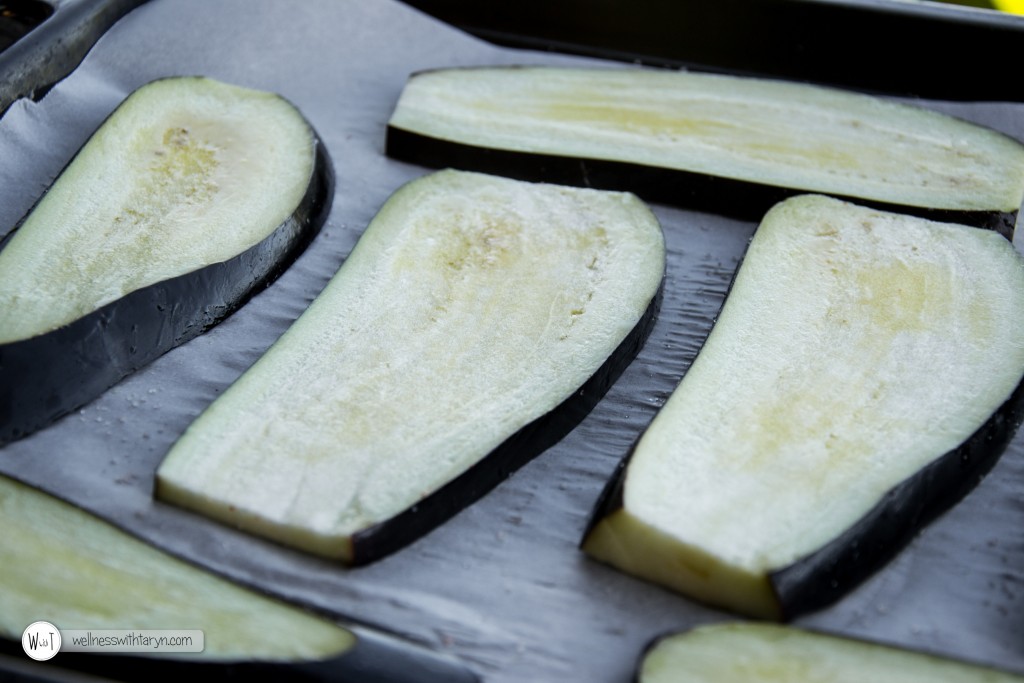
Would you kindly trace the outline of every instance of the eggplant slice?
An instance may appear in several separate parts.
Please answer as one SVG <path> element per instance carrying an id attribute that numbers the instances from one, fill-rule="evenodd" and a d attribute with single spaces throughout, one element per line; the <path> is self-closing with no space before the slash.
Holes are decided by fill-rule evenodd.
<path id="1" fill-rule="evenodd" d="M 421 535 L 484 494 L 516 468 L 558 440 L 582 418 L 637 353 L 652 324 L 665 261 L 663 234 L 653 213 L 633 195 L 533 184 L 472 173 L 443 171 L 407 184 L 388 200 L 323 293 L 268 352 L 193 423 L 171 451 L 157 472 L 157 497 L 301 549 L 356 565 L 371 561 Z"/>
<path id="2" fill-rule="evenodd" d="M 170 556 L 71 505 L 5 477 L 0 477 L 0 525 L 5 530 L 0 549 L 0 564 L 5 570 L 0 588 L 0 653 L 21 656 L 21 638 L 24 627 L 42 618 L 62 630 L 141 629 L 203 630 L 205 649 L 200 653 L 179 653 L 172 656 L 65 652 L 64 644 L 52 664 L 124 680 L 167 679 L 193 676 L 258 681 L 299 680 L 362 683 L 394 683 L 407 680 L 472 682 L 479 679 L 460 663 L 389 635 L 358 627 L 349 628 L 241 587 Z"/>
<path id="3" fill-rule="evenodd" d="M 834 683 L 910 683 L 1023 683 L 1024 678 L 982 666 L 880 644 L 823 634 L 780 625 L 751 623 L 727 623 L 699 627 L 659 639 L 645 652 L 636 679 L 638 683 L 815 683 L 823 681 Z"/>
<path id="4" fill-rule="evenodd" d="M 1024 145 L 1000 133 L 938 113 L 864 95 L 796 83 L 707 74 L 633 69 L 574 69 L 547 67 L 446 68 L 412 75 L 402 93 L 388 126 L 387 154 L 412 163 L 499 173 L 524 179 L 632 191 L 645 199 L 758 220 L 772 205 L 795 193 L 816 192 L 873 203 L 882 208 L 906 207 L 931 218 L 998 228 L 1008 235 L 1024 198 Z"/>
<path id="5" fill-rule="evenodd" d="M 994 232 L 868 209 L 819 195 L 789 199 L 770 211 L 757 230 L 713 329 L 683 380 L 621 466 L 600 500 L 581 547 L 592 556 L 635 575 L 670 587 L 701 601 L 759 618 L 782 619 L 831 603 L 889 559 L 928 521 L 963 497 L 995 462 L 1021 420 L 1021 379 L 1024 374 L 1024 262 L 1005 239 Z"/>
<path id="6" fill-rule="evenodd" d="M 91 400 L 130 373 L 219 322 L 277 277 L 308 244 L 327 216 L 333 196 L 333 172 L 324 146 L 298 110 L 279 96 L 196 77 L 156 80 L 131 94 L 87 142 L 0 250 L 0 445 L 24 436 Z"/>

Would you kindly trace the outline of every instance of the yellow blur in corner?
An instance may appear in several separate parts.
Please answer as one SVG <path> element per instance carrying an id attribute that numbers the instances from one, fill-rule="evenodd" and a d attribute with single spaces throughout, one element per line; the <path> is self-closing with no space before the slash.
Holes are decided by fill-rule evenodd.
<path id="1" fill-rule="evenodd" d="M 1021 15 L 1024 15 L 1024 0 L 938 0 L 948 4 L 956 4 L 983 9 L 994 10 Z"/>
<path id="2" fill-rule="evenodd" d="M 993 3 L 996 9 L 1009 13 L 1024 14 L 1024 0 L 993 0 Z"/>

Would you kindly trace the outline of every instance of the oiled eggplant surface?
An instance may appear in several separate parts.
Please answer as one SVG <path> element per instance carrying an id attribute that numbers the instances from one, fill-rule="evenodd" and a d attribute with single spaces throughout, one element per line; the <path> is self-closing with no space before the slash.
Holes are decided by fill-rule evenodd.
<path id="1" fill-rule="evenodd" d="M 588 553 L 625 571 L 666 585 L 702 601 L 761 618 L 788 618 L 836 599 L 894 555 L 921 526 L 962 497 L 994 463 L 1020 422 L 1024 346 L 1024 263 L 1008 242 L 994 232 L 868 209 L 820 196 L 804 196 L 785 201 L 768 214 L 756 232 L 716 324 L 689 371 L 618 472 L 597 508 L 582 546 Z"/>
<path id="2" fill-rule="evenodd" d="M 651 324 L 650 312 L 664 274 L 665 251 L 660 226 L 648 208 L 633 195 L 527 183 L 473 173 L 443 171 L 405 185 L 384 205 L 328 287 L 270 351 L 189 427 L 157 471 L 157 496 L 298 548 L 353 563 L 367 562 L 423 533 L 477 498 L 577 422 L 635 354 Z"/>
<path id="3" fill-rule="evenodd" d="M 462 664 L 385 633 L 359 627 L 350 628 L 244 588 L 173 557 L 64 502 L 5 477 L 0 477 L 0 521 L 6 531 L 0 553 L 5 578 L 0 587 L 0 654 L 21 657 L 21 633 L 27 625 L 44 618 L 62 631 L 116 631 L 103 636 L 134 639 L 107 651 L 82 652 L 66 637 L 51 664 L 122 680 L 159 680 L 193 676 L 252 681 L 290 680 L 359 683 L 397 683 L 408 680 L 472 682 L 479 679 Z M 158 648 L 125 653 L 129 644 L 139 649 L 143 637 L 174 636 L 174 631 L 202 631 L 203 651 L 168 654 Z M 45 668 L 36 673 L 47 681 Z"/>
<path id="4" fill-rule="evenodd" d="M 20 438 L 87 402 L 125 376 L 220 321 L 276 277 L 307 244 L 325 220 L 333 195 L 333 173 L 325 148 L 299 111 L 279 96 L 191 76 L 154 81 L 129 96 L 87 142 L 0 250 L 0 444 Z"/>
<path id="5" fill-rule="evenodd" d="M 1024 678 L 982 666 L 881 644 L 777 625 L 748 623 L 724 623 L 701 627 L 660 638 L 644 654 L 636 679 L 637 683 L 813 683 L 821 681 L 836 683 L 908 683 L 912 682 L 959 683 L 1021 683 Z"/>
<path id="6" fill-rule="evenodd" d="M 388 153 L 394 157 L 431 166 L 449 166 L 511 175 L 527 179 L 633 191 L 646 199 L 755 219 L 788 195 L 811 191 L 872 202 L 884 207 L 905 207 L 940 219 L 1010 230 L 1024 197 L 1024 145 L 1000 133 L 935 112 L 859 94 L 803 84 L 730 76 L 656 70 L 535 67 L 481 67 L 429 70 L 410 77 L 388 124 Z"/>

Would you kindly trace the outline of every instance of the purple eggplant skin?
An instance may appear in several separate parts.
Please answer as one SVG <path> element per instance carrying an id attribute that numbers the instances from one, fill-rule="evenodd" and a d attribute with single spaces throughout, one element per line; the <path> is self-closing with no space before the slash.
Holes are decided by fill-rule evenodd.
<path id="1" fill-rule="evenodd" d="M 274 281 L 302 253 L 324 224 L 333 202 L 335 177 L 332 162 L 320 137 L 313 131 L 316 157 L 312 176 L 303 198 L 290 217 L 262 241 L 230 259 L 134 291 L 62 327 L 36 337 L 0 345 L 0 446 L 24 437 L 88 403 L 117 382 L 177 346 L 213 327 Z"/>
<path id="2" fill-rule="evenodd" d="M 787 566 L 770 573 L 769 578 L 779 606 L 780 621 L 786 621 L 833 604 L 888 563 L 925 527 L 964 498 L 996 464 L 1024 419 L 1024 378 L 1012 394 L 977 431 L 956 448 L 941 456 L 887 492 L 872 509 L 840 535 L 814 552 Z M 626 455 L 619 463 L 599 496 L 581 539 L 581 546 L 594 527 L 605 517 L 623 507 L 623 493 L 628 464 L 639 441 L 639 436 Z"/>
<path id="3" fill-rule="evenodd" d="M 1024 379 L 1013 393 L 981 427 L 957 448 L 943 455 L 887 492 L 870 511 L 842 534 L 814 553 L 771 574 L 771 581 L 785 620 L 832 604 L 894 558 L 924 527 L 954 506 L 976 487 L 997 462 L 1024 419 Z"/>
<path id="4" fill-rule="evenodd" d="M 480 677 L 462 662 L 384 632 L 354 626 L 349 628 L 356 635 L 355 646 L 331 659 L 295 662 L 263 661 L 221 661 L 189 659 L 181 657 L 149 657 L 120 654 L 78 653 L 62 653 L 44 664 L 30 661 L 24 655 L 20 643 L 0 638 L 0 654 L 18 658 L 31 665 L 32 678 L 25 672 L 20 680 L 46 682 L 80 681 L 80 677 L 68 675 L 68 670 L 102 676 L 104 680 L 123 681 L 179 681 L 193 679 L 257 683 L 285 681 L 300 683 L 453 683 L 480 683 Z M 0 680 L 8 680 L 3 664 L 0 660 Z"/>
<path id="5" fill-rule="evenodd" d="M 586 417 L 639 353 L 654 327 L 662 300 L 664 284 L 664 277 L 655 295 L 636 325 L 591 378 L 553 410 L 520 429 L 484 458 L 457 477 L 403 512 L 388 520 L 354 535 L 352 542 L 352 566 L 366 565 L 396 551 L 423 536 L 493 489 L 518 469 L 565 437 Z"/>
<path id="6" fill-rule="evenodd" d="M 705 174 L 617 161 L 571 157 L 479 147 L 416 133 L 388 125 L 385 154 L 395 159 L 427 167 L 442 168 L 447 167 L 502 175 L 521 180 L 632 192 L 646 201 L 719 214 L 742 220 L 757 221 L 773 206 L 786 198 L 808 193 L 804 190 L 767 185 Z M 922 208 L 868 200 L 852 196 L 834 195 L 838 198 L 881 210 L 905 213 L 936 221 L 957 223 L 994 230 L 1011 240 L 1018 211 L 964 211 Z"/>

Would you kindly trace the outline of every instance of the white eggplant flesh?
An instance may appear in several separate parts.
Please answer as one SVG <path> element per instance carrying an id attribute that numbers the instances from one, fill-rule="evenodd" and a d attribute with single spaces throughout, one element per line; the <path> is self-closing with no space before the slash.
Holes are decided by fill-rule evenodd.
<path id="1" fill-rule="evenodd" d="M 750 623 L 726 623 L 700 627 L 659 639 L 645 652 L 637 677 L 637 683 L 857 683 L 869 680 L 873 683 L 1023 683 L 1024 677 L 974 664 L 886 645 L 777 625 Z"/>
<path id="2" fill-rule="evenodd" d="M 622 570 L 672 588 L 701 601 L 760 618 L 786 619 L 834 600 L 889 559 L 922 525 L 963 496 L 996 460 L 1020 421 L 1020 387 L 1024 369 L 1024 261 L 1004 238 L 989 231 L 864 208 L 826 197 L 808 195 L 787 200 L 772 210 L 758 227 L 717 321 L 691 368 L 634 448 L 600 502 L 582 546 L 587 553 Z"/>
<path id="3" fill-rule="evenodd" d="M 62 629 L 157 629 L 204 630 L 204 651 L 175 655 L 191 659 L 289 661 L 330 658 L 349 650 L 356 640 L 348 630 L 303 611 L 242 588 L 162 552 L 71 505 L 13 480 L 0 476 L 0 518 L 5 533 L 0 548 L 0 565 L 5 569 L 0 594 L 0 636 L 19 642 L 26 626 L 42 618 Z"/>
<path id="4" fill-rule="evenodd" d="M 855 93 L 811 85 L 742 77 L 661 70 L 537 67 L 446 68 L 414 74 L 406 84 L 389 123 L 388 153 L 411 162 L 497 172 L 504 168 L 516 177 L 634 191 L 646 198 L 731 212 L 749 209 L 758 217 L 786 195 L 763 191 L 768 187 L 822 193 L 904 207 L 1002 214 L 1015 214 L 1024 200 L 1024 145 L 1001 133 L 933 111 Z"/>
<path id="5" fill-rule="evenodd" d="M 88 402 L 126 376 L 219 322 L 277 277 L 307 245 L 325 221 L 333 199 L 333 171 L 324 146 L 301 113 L 281 96 L 197 77 L 159 79 L 136 90 L 101 125 L 11 235 L 0 252 L 0 444 L 21 438 Z"/>
<path id="6" fill-rule="evenodd" d="M 280 96 L 200 78 L 173 78 L 156 81 L 137 90 L 108 119 L 29 214 L 0 254 L 0 344 L 27 339 L 67 324 L 138 289 L 230 259 L 266 238 L 291 215 L 306 193 L 315 166 L 314 134 L 299 112 Z"/>
<path id="7" fill-rule="evenodd" d="M 68 671 L 85 672 L 110 680 L 242 680 L 259 683 L 296 679 L 313 683 L 389 683 L 411 679 L 449 683 L 479 683 L 477 675 L 458 661 L 391 635 L 358 626 L 349 627 L 250 590 L 173 557 L 70 504 L 8 478 L 0 476 L 0 525 L 4 530 L 0 559 L 4 574 L 0 587 L 0 656 L 22 656 L 22 631 L 35 621 L 46 620 L 63 632 L 62 645 L 54 660 L 53 680 L 70 680 Z M 140 649 L 142 636 L 157 637 L 152 631 L 202 631 L 202 651 L 169 653 L 169 648 Z M 118 632 L 111 637 L 136 636 L 131 643 L 85 651 L 73 646 L 68 629 L 91 635 L 104 629 Z M 44 665 L 33 662 L 38 680 L 50 680 Z"/>
<path id="8" fill-rule="evenodd" d="M 633 195 L 527 183 L 473 173 L 443 171 L 414 181 L 396 192 L 380 210 L 345 263 L 319 297 L 270 350 L 194 422 L 170 452 L 157 472 L 157 497 L 297 548 L 356 564 L 370 561 L 421 534 L 493 487 L 533 449 L 532 442 L 549 440 L 551 426 L 539 422 L 577 400 L 589 400 L 600 391 L 579 391 L 625 353 L 630 361 L 639 348 L 633 339 L 649 320 L 664 273 L 665 251 L 660 225 L 648 208 Z"/>

